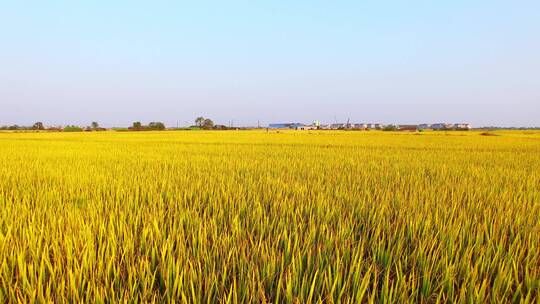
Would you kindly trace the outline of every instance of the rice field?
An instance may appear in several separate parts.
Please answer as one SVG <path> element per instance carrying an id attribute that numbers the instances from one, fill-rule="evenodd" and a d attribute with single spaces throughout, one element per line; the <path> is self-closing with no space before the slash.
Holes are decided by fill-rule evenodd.
<path id="1" fill-rule="evenodd" d="M 500 131 L 494 136 L 483 136 L 478 132 L 428 132 L 418 133 L 315 131 L 266 132 L 262 131 L 179 131 L 169 132 L 33 133 L 0 133 L 0 303 L 26 303 L 68 302 L 73 303 L 149 302 L 168 303 L 484 303 L 540 303 L 540 132 Z"/>

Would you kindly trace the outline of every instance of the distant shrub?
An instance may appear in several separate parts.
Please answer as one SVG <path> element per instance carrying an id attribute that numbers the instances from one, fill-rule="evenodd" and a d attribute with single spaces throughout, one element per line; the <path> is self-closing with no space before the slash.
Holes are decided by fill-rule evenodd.
<path id="1" fill-rule="evenodd" d="M 484 132 L 480 133 L 480 136 L 497 136 L 499 135 L 489 132 Z"/>
<path id="2" fill-rule="evenodd" d="M 166 128 L 165 124 L 161 122 L 150 122 L 147 128 L 151 130 L 165 130 Z"/>
<path id="3" fill-rule="evenodd" d="M 80 127 L 71 125 L 71 126 L 69 125 L 65 127 L 64 127 L 63 131 L 66 132 L 81 132 L 84 130 Z"/>
<path id="4" fill-rule="evenodd" d="M 393 125 L 388 125 L 386 126 L 381 130 L 386 131 L 397 131 L 397 127 Z"/>
<path id="5" fill-rule="evenodd" d="M 160 122 L 150 122 L 149 125 L 144 125 L 143 126 L 141 122 L 134 122 L 131 127 L 128 128 L 128 130 L 133 131 L 161 131 L 166 129 L 166 127 L 164 123 Z"/>

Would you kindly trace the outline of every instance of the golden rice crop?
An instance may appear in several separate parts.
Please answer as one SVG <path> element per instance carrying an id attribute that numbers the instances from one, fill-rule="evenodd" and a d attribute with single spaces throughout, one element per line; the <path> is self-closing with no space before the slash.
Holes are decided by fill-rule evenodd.
<path id="1" fill-rule="evenodd" d="M 84 302 L 273 303 L 448 302 L 511 302 L 538 303 L 540 283 L 540 133 L 528 132 L 500 132 L 498 136 L 482 136 L 476 132 L 434 132 L 430 133 L 344 132 L 185 131 L 181 132 L 25 133 L 0 133 L 0 302 Z"/>

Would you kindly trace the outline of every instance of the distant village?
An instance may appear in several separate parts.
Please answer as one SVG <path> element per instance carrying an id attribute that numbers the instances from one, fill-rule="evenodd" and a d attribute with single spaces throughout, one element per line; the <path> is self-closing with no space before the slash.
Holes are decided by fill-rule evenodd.
<path id="1" fill-rule="evenodd" d="M 138 121 L 132 123 L 132 125 L 127 127 L 120 127 L 104 128 L 94 121 L 88 126 L 68 125 L 64 126 L 58 125 L 48 126 L 41 122 L 37 122 L 29 126 L 9 125 L 0 125 L 0 131 L 38 131 L 61 132 L 73 132 L 112 131 L 163 131 L 168 130 L 172 131 L 177 130 L 251 130 L 255 129 L 296 130 L 369 130 L 396 131 L 422 131 L 426 130 L 445 131 L 460 130 L 464 131 L 473 129 L 469 123 L 436 123 L 412 124 L 394 124 L 372 123 L 353 123 L 349 121 L 345 123 L 339 123 L 323 124 L 318 121 L 308 124 L 295 122 L 285 123 L 271 123 L 265 126 L 258 123 L 257 126 L 233 126 L 232 121 L 228 125 L 216 124 L 211 119 L 200 116 L 195 119 L 195 124 L 181 127 L 180 126 L 172 127 L 167 126 L 162 122 L 152 122 L 145 124 Z M 488 127 L 475 127 L 475 130 L 513 129 L 518 130 L 538 130 L 540 128 L 528 127 L 502 127 L 490 126 Z"/>
<path id="2" fill-rule="evenodd" d="M 344 123 L 322 124 L 318 121 L 316 121 L 311 124 L 295 123 L 273 123 L 268 125 L 268 129 L 284 129 L 307 130 L 367 130 L 408 131 L 431 130 L 470 130 L 472 126 L 468 123 L 441 123 L 410 125 L 412 124 L 403 124 L 399 125 L 375 123 L 349 123 L 351 122 Z"/>

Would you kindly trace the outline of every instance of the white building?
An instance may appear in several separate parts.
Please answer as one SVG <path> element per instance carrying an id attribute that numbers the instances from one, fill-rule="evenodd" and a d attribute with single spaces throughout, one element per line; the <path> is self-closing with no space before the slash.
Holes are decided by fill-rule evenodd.
<path id="1" fill-rule="evenodd" d="M 454 124 L 453 128 L 457 130 L 469 130 L 471 129 L 470 124 L 466 123 L 458 123 Z"/>
<path id="2" fill-rule="evenodd" d="M 431 129 L 436 130 L 451 130 L 453 127 L 453 125 L 448 123 L 436 123 L 431 125 Z"/>
<path id="3" fill-rule="evenodd" d="M 366 129 L 368 128 L 368 124 L 362 123 L 355 123 L 357 124 L 353 124 L 352 127 L 352 128 L 357 129 Z"/>
<path id="4" fill-rule="evenodd" d="M 297 130 L 314 130 L 318 129 L 318 126 L 312 125 L 303 125 L 305 126 L 300 126 L 295 129 Z"/>

